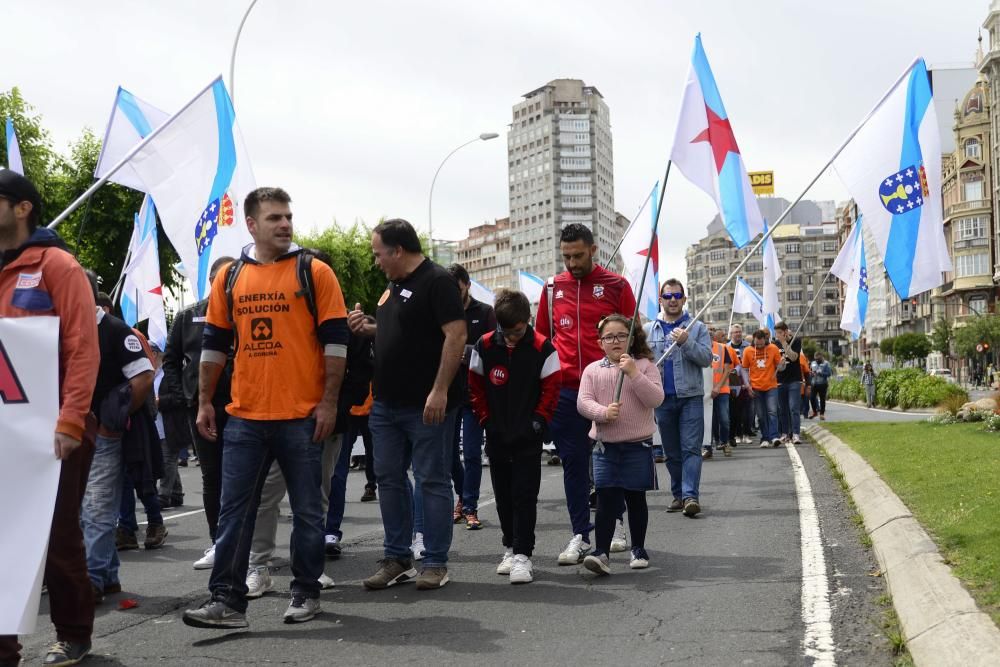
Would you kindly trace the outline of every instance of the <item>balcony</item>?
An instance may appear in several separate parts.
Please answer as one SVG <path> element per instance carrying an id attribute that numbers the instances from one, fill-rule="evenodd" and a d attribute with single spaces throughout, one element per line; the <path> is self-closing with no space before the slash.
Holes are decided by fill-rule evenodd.
<path id="1" fill-rule="evenodd" d="M 971 200 L 954 204 L 947 208 L 945 216 L 947 218 L 963 213 L 981 209 L 988 209 L 992 206 L 990 200 L 981 199 L 979 200 Z"/>
<path id="2" fill-rule="evenodd" d="M 989 239 L 984 237 L 980 238 L 975 238 L 959 240 L 953 240 L 953 249 L 956 250 L 979 247 L 985 247 L 989 245 Z"/>

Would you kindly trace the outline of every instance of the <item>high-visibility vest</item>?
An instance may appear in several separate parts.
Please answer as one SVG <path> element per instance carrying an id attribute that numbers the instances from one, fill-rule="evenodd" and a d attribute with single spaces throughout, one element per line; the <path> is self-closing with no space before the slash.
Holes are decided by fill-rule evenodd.
<path id="1" fill-rule="evenodd" d="M 717 342 L 713 342 L 712 355 L 713 387 L 718 385 L 723 376 L 724 366 L 727 361 L 733 366 L 735 365 L 733 358 L 734 354 L 732 350 L 728 345 Z M 730 394 L 730 389 L 728 379 L 720 387 L 720 394 Z"/>

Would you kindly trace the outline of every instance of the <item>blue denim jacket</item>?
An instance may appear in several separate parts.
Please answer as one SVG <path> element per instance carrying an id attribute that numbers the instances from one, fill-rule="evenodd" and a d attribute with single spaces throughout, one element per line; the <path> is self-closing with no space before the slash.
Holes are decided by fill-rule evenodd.
<path id="1" fill-rule="evenodd" d="M 681 398 L 695 396 L 704 396 L 705 390 L 702 369 L 710 366 L 712 362 L 711 342 L 707 327 L 703 322 L 695 321 L 688 330 L 689 336 L 684 345 L 679 345 L 671 354 L 673 361 L 674 383 L 677 396 Z M 647 341 L 657 361 L 671 343 L 671 339 L 665 335 L 659 320 L 655 320 L 644 325 Z"/>

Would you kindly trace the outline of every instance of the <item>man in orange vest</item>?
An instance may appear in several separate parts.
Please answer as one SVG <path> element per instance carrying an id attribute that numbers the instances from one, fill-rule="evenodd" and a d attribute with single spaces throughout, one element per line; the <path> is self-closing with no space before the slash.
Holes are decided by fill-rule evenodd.
<path id="1" fill-rule="evenodd" d="M 713 385 L 711 390 L 712 402 L 712 433 L 711 444 L 703 449 L 703 459 L 711 459 L 713 455 L 713 444 L 721 447 L 725 456 L 729 457 L 732 453 L 732 447 L 730 443 L 730 395 L 729 376 L 734 367 L 739 365 L 735 352 L 726 342 L 726 330 L 710 326 L 709 331 L 712 341 L 712 359 Z"/>

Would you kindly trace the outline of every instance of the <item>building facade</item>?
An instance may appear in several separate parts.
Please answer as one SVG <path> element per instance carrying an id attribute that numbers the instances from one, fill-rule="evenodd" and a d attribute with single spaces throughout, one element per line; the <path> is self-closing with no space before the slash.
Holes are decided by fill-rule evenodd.
<path id="1" fill-rule="evenodd" d="M 781 316 L 794 329 L 802 324 L 800 335 L 814 340 L 829 356 L 843 355 L 843 335 L 840 329 L 841 297 L 835 278 L 823 282 L 839 251 L 837 224 L 833 221 L 822 221 L 822 208 L 829 209 L 825 202 L 821 208 L 816 202 L 805 201 L 798 204 L 772 236 L 783 274 L 778 283 Z M 715 218 L 708 228 L 708 235 L 686 251 L 688 306 L 693 313 L 700 310 L 749 252 L 753 243 L 742 249 L 735 249 L 719 218 Z M 751 332 L 760 326 L 750 315 L 731 313 L 735 285 L 732 281 L 712 304 L 702 319 L 717 326 L 727 326 L 731 319 Z M 739 274 L 759 293 L 763 293 L 763 272 L 762 251 L 757 251 Z M 776 219 L 788 205 L 787 200 L 776 197 L 758 200 L 765 218 Z M 815 296 L 816 303 L 810 312 L 809 307 Z"/>
<path id="2" fill-rule="evenodd" d="M 524 95 L 522 101 L 513 106 L 513 114 L 508 136 L 511 284 L 516 284 L 516 272 L 521 269 L 545 278 L 564 269 L 558 248 L 560 230 L 566 225 L 575 222 L 587 225 L 592 231 L 599 248 L 597 262 L 604 266 L 613 266 L 611 252 L 620 237 L 614 206 L 613 157 L 609 109 L 598 89 L 577 79 L 556 79 Z"/>
<path id="3" fill-rule="evenodd" d="M 495 221 L 470 228 L 468 237 L 457 242 L 456 261 L 465 267 L 472 278 L 494 292 L 500 288 L 509 288 L 516 285 L 511 279 L 510 218 L 502 218 Z"/>

